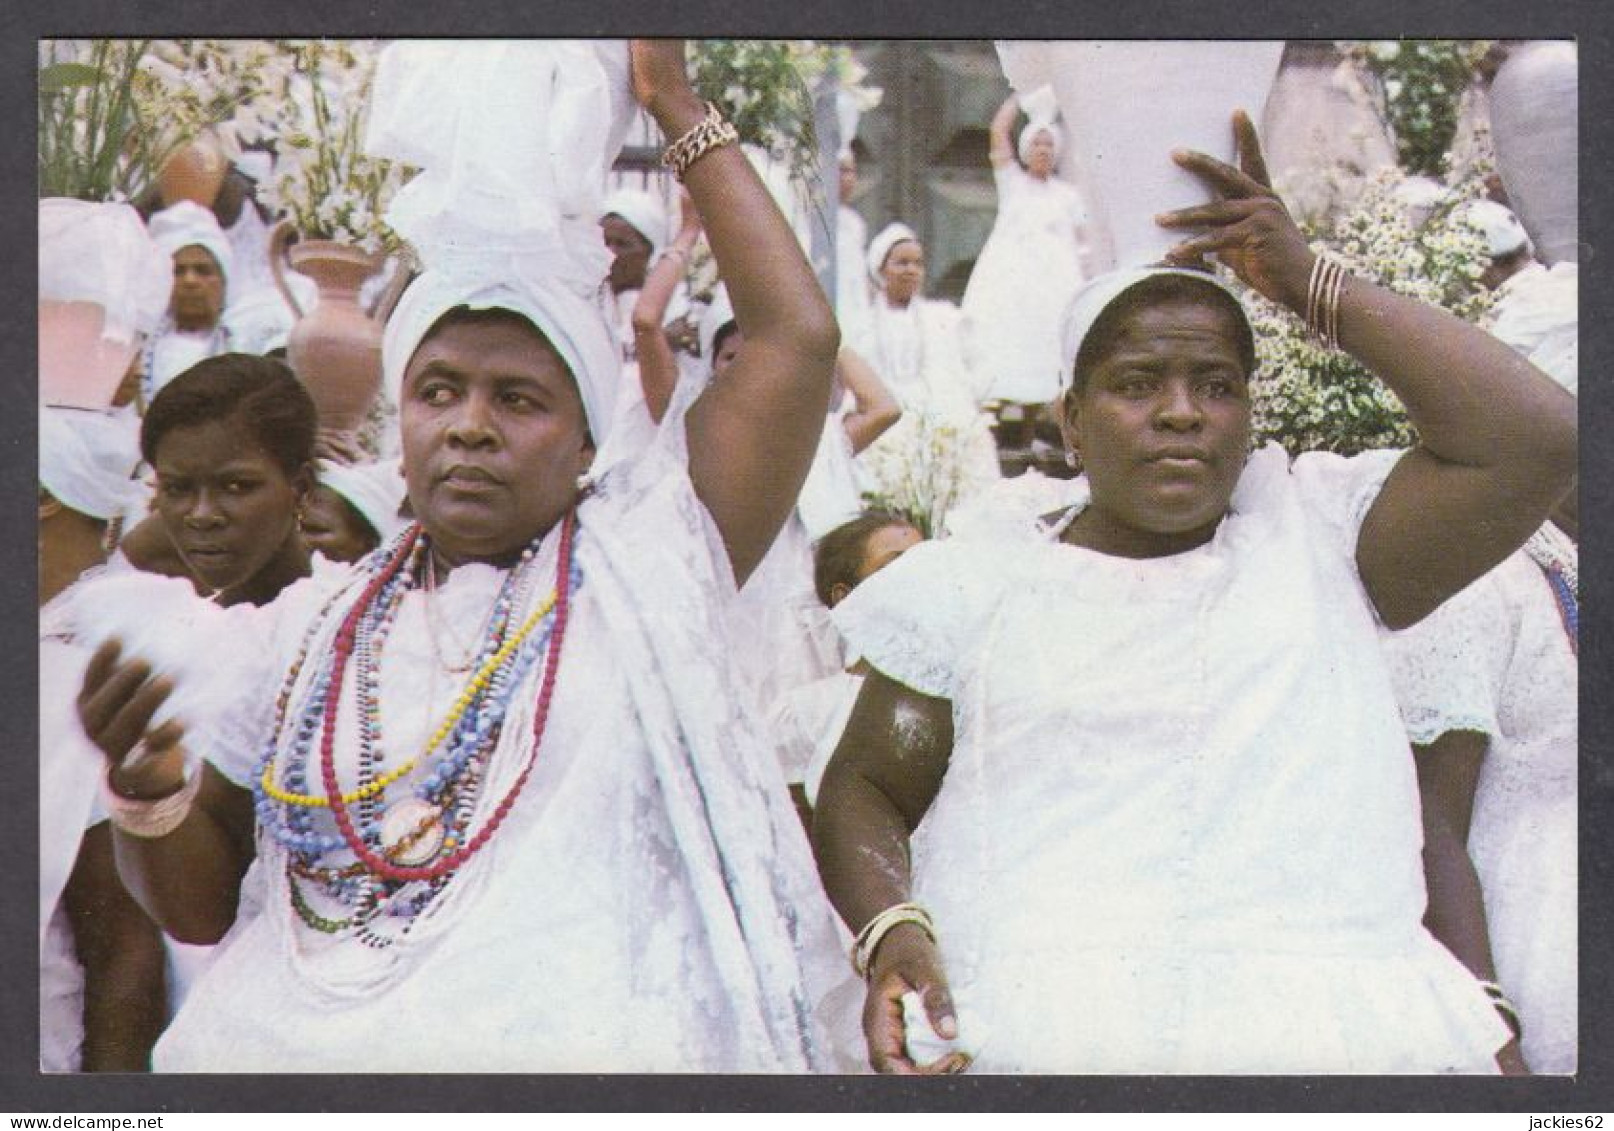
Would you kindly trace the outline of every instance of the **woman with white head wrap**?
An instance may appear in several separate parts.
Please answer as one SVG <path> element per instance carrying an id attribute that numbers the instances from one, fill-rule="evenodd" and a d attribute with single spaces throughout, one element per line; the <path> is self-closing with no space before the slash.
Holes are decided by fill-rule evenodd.
<path id="1" fill-rule="evenodd" d="M 599 299 L 598 190 L 629 112 L 630 49 L 619 43 L 396 43 L 381 60 L 370 145 L 425 169 L 396 199 L 391 219 L 428 265 L 390 319 L 384 343 L 385 378 L 400 394 L 404 473 L 415 522 L 352 572 L 292 589 L 260 617 L 224 609 L 197 629 L 265 657 L 282 694 L 243 685 L 238 706 L 215 724 L 197 787 L 183 784 L 184 751 L 172 726 L 146 727 L 163 687 L 130 693 L 144 673 L 104 649 L 84 693 L 85 724 L 110 757 L 109 780 L 126 800 L 118 839 L 126 873 L 156 917 L 181 938 L 229 940 L 156 1051 L 158 1069 L 281 1071 L 809 1070 L 824 1065 L 806 965 L 831 927 L 795 817 L 727 672 L 718 606 L 753 569 L 795 500 L 827 401 L 836 330 L 811 271 L 742 155 L 688 86 L 681 41 L 632 43 L 631 88 L 684 158 L 683 174 L 751 338 L 724 381 L 663 427 L 653 449 L 613 463 L 610 408 L 620 370 Z"/>
<path id="2" fill-rule="evenodd" d="M 146 403 L 172 378 L 203 359 L 232 351 L 231 332 L 222 319 L 228 295 L 229 279 L 234 266 L 233 249 L 212 211 L 191 201 L 181 201 L 152 216 L 148 225 L 152 240 L 173 259 L 174 284 L 168 312 L 161 330 L 149 342 L 143 358 L 142 391 Z"/>
<path id="3" fill-rule="evenodd" d="M 1064 439 L 1087 469 L 1055 514 L 1021 513 L 1018 533 L 948 538 L 912 548 L 836 607 L 837 624 L 873 667 L 820 789 L 814 837 L 826 886 L 852 930 L 870 980 L 864 1027 L 873 1065 L 886 1072 L 956 1071 L 972 1051 L 987 1071 L 1254 1073 L 1494 1071 L 1515 1064 L 1505 1005 L 1427 931 L 1416 779 L 1378 641 L 1378 628 L 1415 623 L 1525 540 L 1575 474 L 1573 400 L 1483 331 L 1318 261 L 1271 188 L 1249 118 L 1234 116 L 1241 168 L 1184 150 L 1174 160 L 1213 190 L 1212 202 L 1158 215 L 1161 226 L 1199 232 L 1172 249 L 1169 267 L 1128 268 L 1090 281 L 1073 301 L 1062 330 Z M 1235 294 L 1194 265 L 1210 254 L 1384 377 L 1416 422 L 1421 443 L 1409 451 L 1289 456 L 1276 444 L 1250 454 L 1254 332 Z M 963 1046 L 934 1052 L 938 1034 Z"/>
<path id="4" fill-rule="evenodd" d="M 405 484 L 396 462 L 345 464 L 323 459 L 317 461 L 317 483 L 309 498 L 299 523 L 304 541 L 313 550 L 333 560 L 355 561 L 390 539 L 407 524 L 399 513 L 405 494 Z"/>
<path id="5" fill-rule="evenodd" d="M 924 297 L 925 252 L 916 232 L 905 224 L 896 221 L 870 239 L 865 266 L 875 291 L 863 336 L 852 343 L 859 356 L 866 359 L 902 407 L 902 419 L 872 443 L 858 458 L 866 489 L 901 507 L 914 506 L 939 525 L 947 507 L 968 497 L 998 477 L 996 450 L 984 415 L 978 410 L 979 384 L 965 362 L 960 343 L 958 309 L 952 303 Z M 930 484 L 914 499 L 914 483 Z"/>
<path id="6" fill-rule="evenodd" d="M 1075 185 L 1057 174 L 1063 139 L 1051 90 L 1044 87 L 1021 99 L 1011 93 L 991 121 L 989 153 L 999 200 L 993 228 L 974 266 L 962 300 L 964 357 L 980 378 L 988 399 L 1044 407 L 1057 395 L 1059 379 L 1057 334 L 1060 316 L 1088 272 L 1085 265 L 1087 212 Z M 1010 129 L 1017 112 L 1023 108 L 1028 118 L 1015 147 L 1010 146 Z"/>
<path id="7" fill-rule="evenodd" d="M 95 793 L 103 760 L 75 718 L 74 701 L 90 652 L 73 635 L 73 581 L 104 561 L 120 521 L 139 501 L 132 479 L 140 457 L 127 429 L 114 417 L 96 410 L 49 407 L 40 409 L 39 514 L 39 794 L 40 1066 L 43 1071 L 144 1071 L 164 1017 L 163 950 L 158 931 L 120 885 L 112 858 L 110 834 Z"/>

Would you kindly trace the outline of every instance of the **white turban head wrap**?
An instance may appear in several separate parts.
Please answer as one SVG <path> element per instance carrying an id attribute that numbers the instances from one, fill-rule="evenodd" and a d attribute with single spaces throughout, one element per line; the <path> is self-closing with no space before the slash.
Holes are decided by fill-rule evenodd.
<path id="1" fill-rule="evenodd" d="M 1488 254 L 1493 258 L 1509 255 L 1523 248 L 1528 243 L 1528 237 L 1521 223 L 1510 209 L 1496 202 L 1487 200 L 1476 200 L 1469 204 L 1464 213 L 1465 221 L 1479 233 L 1486 242 Z"/>
<path id="2" fill-rule="evenodd" d="M 227 283 L 233 269 L 233 252 L 228 239 L 211 210 L 191 201 L 181 201 L 153 215 L 148 226 L 152 240 L 171 257 L 187 246 L 199 246 L 207 250 L 216 262 Z"/>
<path id="3" fill-rule="evenodd" d="M 616 215 L 636 230 L 650 244 L 652 259 L 666 245 L 670 237 L 667 211 L 662 201 L 649 192 L 628 188 L 621 188 L 611 193 L 603 202 L 601 216 Z"/>
<path id="4" fill-rule="evenodd" d="M 451 309 L 506 310 L 526 318 L 554 347 L 576 380 L 596 450 L 610 425 L 622 363 L 602 291 L 610 260 L 599 231 L 604 178 L 622 144 L 633 109 L 626 44 L 620 41 L 408 41 L 391 43 L 379 59 L 366 144 L 368 152 L 421 167 L 422 171 L 398 193 L 388 211 L 388 223 L 413 246 L 426 269 L 407 289 L 384 329 L 383 370 L 386 389 L 397 401 L 408 363 L 431 328 Z"/>
<path id="5" fill-rule="evenodd" d="M 1075 376 L 1075 365 L 1083 344 L 1101 315 L 1113 304 L 1134 287 L 1152 278 L 1163 276 L 1182 276 L 1210 285 L 1230 296 L 1248 325 L 1248 316 L 1238 295 L 1215 275 L 1207 271 L 1190 268 L 1152 266 L 1117 270 L 1094 277 L 1077 290 L 1066 310 L 1061 326 L 1061 392 L 1068 391 L 1072 386 Z"/>
<path id="6" fill-rule="evenodd" d="M 1044 84 L 1019 97 L 1019 106 L 1029 120 L 1018 136 L 1017 152 L 1022 165 L 1029 165 L 1030 144 L 1039 132 L 1047 131 L 1053 142 L 1055 163 L 1064 149 L 1064 135 L 1056 121 L 1059 111 L 1057 98 L 1051 85 Z"/>
<path id="7" fill-rule="evenodd" d="M 396 463 L 388 461 L 350 465 L 322 459 L 317 462 L 317 478 L 319 483 L 337 493 L 355 509 L 385 542 L 401 529 L 405 523 L 398 513 L 406 492 L 406 485 Z"/>
<path id="8" fill-rule="evenodd" d="M 1031 144 L 1038 133 L 1047 133 L 1052 140 L 1056 165 L 1064 147 L 1063 130 L 1052 120 L 1032 120 L 1023 128 L 1018 139 L 1017 150 L 1021 165 L 1029 165 Z"/>
<path id="9" fill-rule="evenodd" d="M 39 201 L 39 263 L 38 296 L 41 301 L 89 302 L 104 309 L 103 336 L 123 344 L 157 328 L 169 303 L 173 279 L 172 258 L 153 241 L 138 213 L 126 203 L 94 203 L 64 198 L 50 198 Z"/>
<path id="10" fill-rule="evenodd" d="M 99 410 L 56 407 L 40 408 L 39 449 L 39 483 L 67 507 L 91 518 L 106 520 L 133 512 L 143 495 L 133 475 L 141 460 L 134 429 L 123 419 Z"/>
<path id="11" fill-rule="evenodd" d="M 867 248 L 866 262 L 869 275 L 876 288 L 884 290 L 884 282 L 882 272 L 886 260 L 895 246 L 903 241 L 921 242 L 915 232 L 908 226 L 900 222 L 893 222 L 871 239 Z"/>

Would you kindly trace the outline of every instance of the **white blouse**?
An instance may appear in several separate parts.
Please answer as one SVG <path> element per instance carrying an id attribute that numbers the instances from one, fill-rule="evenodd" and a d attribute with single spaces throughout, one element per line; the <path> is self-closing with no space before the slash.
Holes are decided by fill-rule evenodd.
<path id="1" fill-rule="evenodd" d="M 956 996 L 982 1070 L 1086 1072 L 1362 1072 L 1487 1071 L 1507 1032 L 1474 979 L 1425 930 L 1416 779 L 1376 639 L 1376 618 L 1353 564 L 1358 526 L 1399 453 L 1289 458 L 1275 446 L 1251 456 L 1225 519 L 1208 545 L 1174 557 L 1133 561 L 1070 546 L 1024 527 L 1021 539 L 924 543 L 859 587 L 835 612 L 849 643 L 888 676 L 953 703 L 955 744 L 944 784 L 913 839 L 913 896 L 934 914 Z M 1085 506 L 1085 480 L 1075 481 L 1073 503 Z"/>

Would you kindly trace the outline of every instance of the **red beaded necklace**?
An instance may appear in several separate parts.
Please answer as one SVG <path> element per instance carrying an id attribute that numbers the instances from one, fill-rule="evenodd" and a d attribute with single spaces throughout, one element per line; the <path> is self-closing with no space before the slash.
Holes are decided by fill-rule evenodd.
<path id="1" fill-rule="evenodd" d="M 554 622 L 532 729 L 532 749 L 524 768 L 485 825 L 465 845 L 428 866 L 398 866 L 370 849 L 354 827 L 335 772 L 335 738 L 343 677 L 364 613 L 396 568 L 378 574 L 343 622 L 336 637 L 334 663 L 327 692 L 321 742 L 321 773 L 331 812 L 347 846 L 371 873 L 396 882 L 437 880 L 460 867 L 487 843 L 509 812 L 535 767 L 557 676 L 569 611 L 571 547 L 575 526 L 575 510 L 563 520 L 556 573 Z M 401 552 L 396 559 L 400 564 L 407 555 Z"/>

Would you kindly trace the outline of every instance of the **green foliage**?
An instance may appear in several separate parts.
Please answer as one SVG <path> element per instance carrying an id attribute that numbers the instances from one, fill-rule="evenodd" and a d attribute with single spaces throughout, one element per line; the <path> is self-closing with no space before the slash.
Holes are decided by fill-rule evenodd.
<path id="1" fill-rule="evenodd" d="M 1343 352 L 1325 350 L 1306 335 L 1298 317 L 1249 291 L 1246 301 L 1256 335 L 1258 373 L 1252 389 L 1254 429 L 1259 442 L 1276 441 L 1294 454 L 1314 449 L 1351 454 L 1373 448 L 1407 446 L 1417 437 L 1397 398 L 1360 364 Z M 1485 168 L 1476 166 L 1446 194 L 1417 227 L 1395 195 L 1406 174 L 1390 168 L 1375 176 L 1356 205 L 1328 232 L 1313 238 L 1313 251 L 1333 254 L 1355 275 L 1370 279 L 1391 290 L 1439 306 L 1467 320 L 1478 322 L 1489 308 L 1492 295 L 1477 282 L 1489 259 L 1481 236 L 1462 219 L 1462 205 L 1482 194 Z"/>
<path id="2" fill-rule="evenodd" d="M 40 197 L 59 196 L 94 201 L 131 197 L 146 185 L 153 174 L 154 157 L 151 133 L 143 121 L 135 87 L 150 80 L 140 69 L 149 40 L 94 40 L 87 43 L 42 43 L 38 79 L 38 188 Z"/>
<path id="3" fill-rule="evenodd" d="M 1386 115 L 1396 140 L 1400 164 L 1410 172 L 1431 175 L 1438 173 L 1456 130 L 1460 100 L 1473 77 L 1476 63 L 1490 45 L 1488 41 L 1452 40 L 1404 40 L 1348 45 L 1348 52 L 1362 61 L 1379 79 L 1384 93 Z"/>

